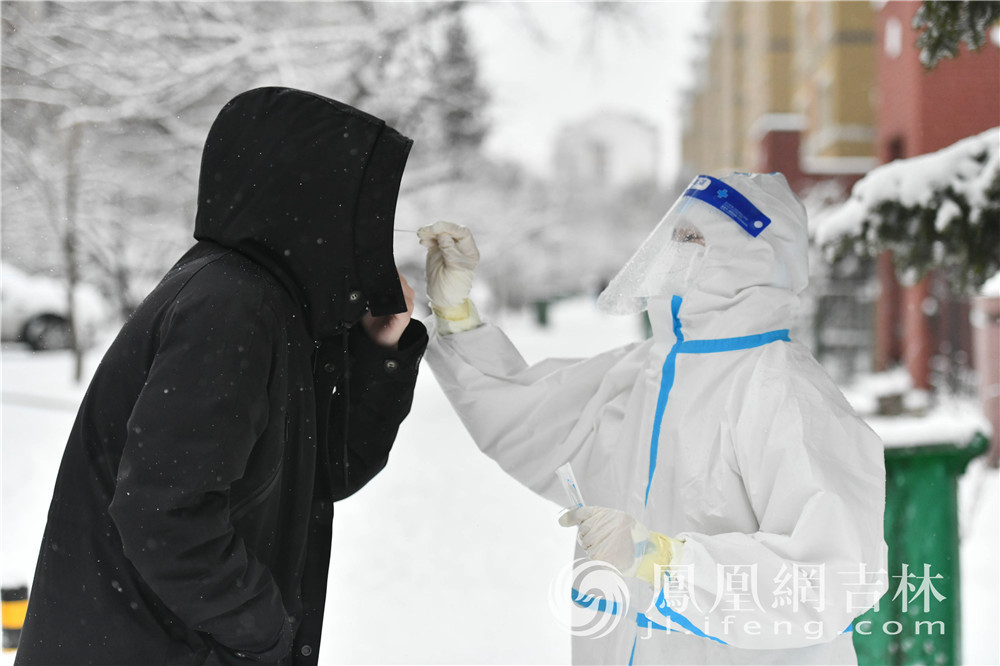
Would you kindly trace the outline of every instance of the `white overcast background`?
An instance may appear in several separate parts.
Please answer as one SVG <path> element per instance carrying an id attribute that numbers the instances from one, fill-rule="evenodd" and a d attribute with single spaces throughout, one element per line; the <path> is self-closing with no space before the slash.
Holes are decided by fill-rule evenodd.
<path id="1" fill-rule="evenodd" d="M 709 2 L 687 2 L 623 3 L 625 15 L 620 21 L 593 21 L 589 2 L 530 2 L 526 3 L 476 3 L 467 14 L 469 27 L 480 58 L 480 77 L 492 96 L 490 108 L 491 130 L 485 147 L 491 154 L 514 159 L 539 174 L 551 173 L 550 155 L 554 138 L 560 127 L 603 110 L 628 111 L 652 123 L 661 130 L 661 181 L 670 180 L 678 166 L 683 95 L 693 79 L 692 63 L 707 32 L 706 15 Z"/>

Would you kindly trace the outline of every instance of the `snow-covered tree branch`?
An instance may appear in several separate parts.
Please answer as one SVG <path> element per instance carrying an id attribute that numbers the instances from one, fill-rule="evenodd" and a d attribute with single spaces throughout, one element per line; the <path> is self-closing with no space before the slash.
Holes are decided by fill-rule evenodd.
<path id="1" fill-rule="evenodd" d="M 934 153 L 898 161 L 876 168 L 855 185 L 850 198 L 843 206 L 818 221 L 817 239 L 834 259 L 850 254 L 873 256 L 885 250 L 892 250 L 897 269 L 904 275 L 920 276 L 933 269 L 941 270 L 954 287 L 961 291 L 978 288 L 1000 268 L 1000 128 L 994 128 Z"/>

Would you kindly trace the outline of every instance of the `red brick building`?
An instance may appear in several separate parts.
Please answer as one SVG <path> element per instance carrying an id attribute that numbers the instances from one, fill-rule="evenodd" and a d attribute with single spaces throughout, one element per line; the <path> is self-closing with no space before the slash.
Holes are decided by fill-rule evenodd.
<path id="1" fill-rule="evenodd" d="M 877 14 L 877 46 L 876 153 L 881 163 L 936 151 L 960 140 L 1000 124 L 1000 49 L 992 39 L 977 53 L 963 49 L 957 58 L 940 62 L 934 70 L 928 70 L 921 64 L 915 44 L 919 33 L 910 26 L 920 4 L 917 0 L 887 2 Z M 883 369 L 904 362 L 917 388 L 930 388 L 932 358 L 942 354 L 949 358 L 971 359 L 968 301 L 949 294 L 942 284 L 931 276 L 912 286 L 901 286 L 892 268 L 890 256 L 882 256 L 879 261 L 878 273 L 881 290 L 876 309 L 875 369 Z"/>

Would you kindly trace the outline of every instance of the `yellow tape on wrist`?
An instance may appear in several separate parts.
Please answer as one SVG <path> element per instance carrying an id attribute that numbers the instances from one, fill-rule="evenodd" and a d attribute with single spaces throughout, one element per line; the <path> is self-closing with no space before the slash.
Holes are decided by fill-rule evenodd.
<path id="1" fill-rule="evenodd" d="M 469 318 L 471 314 L 470 307 L 470 302 L 467 298 L 463 303 L 457 306 L 445 307 L 440 307 L 432 305 L 432 310 L 436 316 L 442 319 L 450 321 L 461 321 Z"/>
<path id="2" fill-rule="evenodd" d="M 648 539 L 650 546 L 640 561 L 635 577 L 648 582 L 652 583 L 658 571 L 665 571 L 674 561 L 676 555 L 679 560 L 679 552 L 682 542 L 659 533 L 651 532 Z"/>

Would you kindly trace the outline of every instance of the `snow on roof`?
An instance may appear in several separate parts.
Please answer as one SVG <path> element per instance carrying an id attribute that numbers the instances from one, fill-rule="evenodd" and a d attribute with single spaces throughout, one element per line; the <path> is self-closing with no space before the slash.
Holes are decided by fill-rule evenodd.
<path id="1" fill-rule="evenodd" d="M 972 207 L 974 217 L 986 201 L 986 191 L 1000 167 L 1000 126 L 967 138 L 936 152 L 907 159 L 895 161 L 872 170 L 854 186 L 850 198 L 842 206 L 814 221 L 816 239 L 822 246 L 846 235 L 860 234 L 862 223 L 874 208 L 884 201 L 896 201 L 907 207 L 931 205 L 937 194 L 949 186 L 959 195 L 963 195 Z M 957 207 L 943 208 L 938 220 L 939 227 L 949 224 Z"/>

